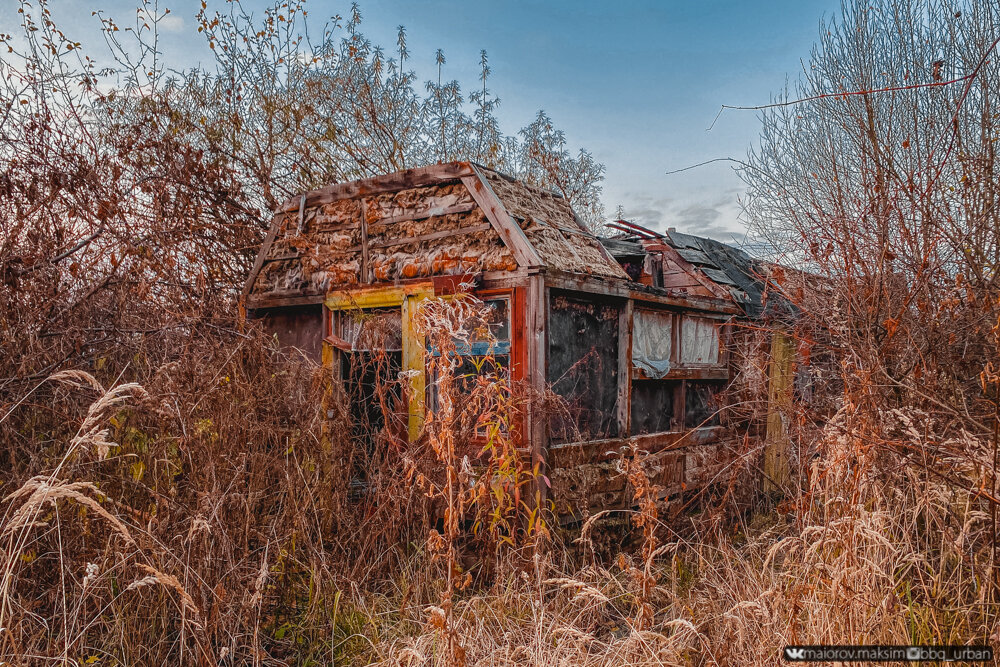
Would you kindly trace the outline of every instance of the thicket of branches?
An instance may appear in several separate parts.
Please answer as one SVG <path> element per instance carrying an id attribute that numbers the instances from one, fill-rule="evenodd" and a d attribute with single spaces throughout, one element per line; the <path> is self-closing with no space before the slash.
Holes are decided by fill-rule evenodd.
<path id="1" fill-rule="evenodd" d="M 795 488 L 807 508 L 813 492 L 838 478 L 847 507 L 822 509 L 825 524 L 846 514 L 855 519 L 874 508 L 912 516 L 913 536 L 924 552 L 945 560 L 960 547 L 952 539 L 988 518 L 975 538 L 963 538 L 964 561 L 976 576 L 993 584 L 952 594 L 981 606 L 980 631 L 987 637 L 995 621 L 998 582 L 997 525 L 997 361 L 1000 354 L 1000 194 L 997 143 L 1000 138 L 1000 16 L 994 3 L 941 0 L 887 0 L 877 3 L 845 2 L 840 16 L 821 24 L 820 37 L 795 88 L 761 111 L 762 136 L 740 172 L 748 186 L 746 214 L 753 231 L 779 253 L 778 259 L 807 272 L 775 272 L 785 294 L 799 309 L 796 325 L 800 354 L 837 359 L 822 370 L 839 390 L 820 395 L 799 413 L 799 425 L 824 407 L 836 435 L 798 438 L 800 465 Z M 927 590 L 921 602 L 938 608 L 945 600 Z M 915 488 L 922 491 L 914 501 L 900 501 Z"/>
<path id="2" fill-rule="evenodd" d="M 602 168 L 585 151 L 570 155 L 563 135 L 543 112 L 515 138 L 500 133 L 485 52 L 481 57 L 482 75 L 467 97 L 458 82 L 439 79 L 422 88 L 410 70 L 403 28 L 392 56 L 362 35 L 360 11 L 308 26 L 303 2 L 279 3 L 252 17 L 238 1 L 202 8 L 195 25 L 216 57 L 211 68 L 179 71 L 163 59 L 158 42 L 167 12 L 147 1 L 128 24 L 98 12 L 94 16 L 105 42 L 98 48 L 78 42 L 45 2 L 20 1 L 20 32 L 0 36 L 0 463 L 0 496 L 6 496 L 0 530 L 0 659 L 84 661 L 108 649 L 123 662 L 257 662 L 286 655 L 329 660 L 346 648 L 357 629 L 342 590 L 398 573 L 400 564 L 425 553 L 430 492 L 406 481 L 419 462 L 405 461 L 398 443 L 384 442 L 361 499 L 351 485 L 366 452 L 351 440 L 345 408 L 327 378 L 302 359 L 288 359 L 269 338 L 239 318 L 236 299 L 275 205 L 305 189 L 445 160 L 472 159 L 562 192 L 597 221 Z M 454 556 L 413 578 L 418 600 L 436 600 L 441 571 L 453 586 Z M 495 446 L 515 489 L 522 483 L 508 446 Z M 474 511 L 466 500 L 459 509 L 473 517 L 491 507 L 494 490 L 486 486 Z M 426 473 L 422 479 L 450 490 L 459 480 Z M 483 537 L 510 512 L 508 507 L 484 520 Z M 448 72 L 439 53 L 439 75 Z"/>
<path id="3" fill-rule="evenodd" d="M 836 351 L 846 395 L 860 414 L 871 415 L 898 407 L 937 414 L 950 429 L 961 429 L 990 440 L 994 405 L 982 374 L 997 353 L 995 329 L 1000 308 L 1000 223 L 997 152 L 1000 74 L 998 13 L 992 3 L 889 0 L 878 4 L 846 3 L 842 17 L 821 25 L 821 37 L 795 90 L 785 97 L 807 101 L 773 106 L 762 112 L 763 130 L 760 143 L 741 172 L 748 185 L 747 218 L 760 237 L 782 252 L 780 259 L 821 277 L 805 291 L 799 274 L 785 276 L 787 294 L 801 307 L 800 333 L 805 347 L 818 343 Z"/>

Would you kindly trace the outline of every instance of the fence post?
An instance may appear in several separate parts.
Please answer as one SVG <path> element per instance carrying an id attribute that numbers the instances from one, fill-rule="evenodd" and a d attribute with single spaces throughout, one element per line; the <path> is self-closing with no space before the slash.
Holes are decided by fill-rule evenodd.
<path id="1" fill-rule="evenodd" d="M 790 480 L 790 442 L 787 426 L 791 411 L 794 385 L 794 368 L 795 348 L 793 340 L 784 332 L 775 330 L 772 334 L 771 355 L 769 366 L 768 407 L 763 469 L 765 474 L 763 488 L 766 493 L 781 492 L 786 488 Z"/>

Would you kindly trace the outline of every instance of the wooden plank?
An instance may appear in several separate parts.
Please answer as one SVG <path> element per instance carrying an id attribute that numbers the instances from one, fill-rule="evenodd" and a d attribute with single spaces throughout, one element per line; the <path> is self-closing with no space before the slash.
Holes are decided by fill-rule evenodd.
<path id="1" fill-rule="evenodd" d="M 569 291 L 626 298 L 688 310 L 704 311 L 703 316 L 712 316 L 708 313 L 735 314 L 741 312 L 732 300 L 706 297 L 681 296 L 670 293 L 665 289 L 642 285 L 628 280 L 612 277 L 600 278 L 548 268 L 545 272 L 547 286 Z"/>
<path id="2" fill-rule="evenodd" d="M 631 392 L 631 382 L 633 323 L 634 302 L 629 299 L 621 310 L 619 317 L 619 339 L 617 414 L 618 419 L 619 435 L 624 438 L 630 434 Z"/>
<path id="3" fill-rule="evenodd" d="M 305 193 L 307 208 L 337 201 L 431 185 L 449 181 L 456 181 L 475 173 L 469 162 L 453 162 L 402 171 L 347 183 L 332 184 L 323 188 Z M 280 213 L 295 211 L 297 197 L 288 200 L 279 209 Z"/>
<path id="4" fill-rule="evenodd" d="M 297 231 L 300 236 L 304 230 L 305 215 L 306 203 L 306 196 L 303 194 L 300 198 L 299 209 L 298 207 Z"/>
<path id="5" fill-rule="evenodd" d="M 634 380 L 662 380 L 664 381 L 686 379 L 697 380 L 724 380 L 729 379 L 729 371 L 727 367 L 677 368 L 679 367 L 672 367 L 666 376 L 659 378 L 655 378 L 648 376 L 644 370 L 639 368 L 631 368 L 631 378 Z"/>
<path id="6" fill-rule="evenodd" d="M 719 440 L 726 431 L 725 427 L 716 426 L 684 430 L 675 430 L 650 434 L 644 434 L 630 437 L 551 445 L 548 450 L 549 468 L 565 468 L 579 465 L 613 460 L 618 458 L 621 448 L 629 446 L 634 441 L 640 450 L 652 454 L 657 452 L 698 446 Z"/>
<path id="7" fill-rule="evenodd" d="M 241 293 L 241 300 L 245 301 L 250 294 L 265 260 L 266 256 L 269 251 L 284 217 L 283 213 L 279 211 L 274 213 L 268 233 L 258 253 L 248 278 Z"/>
<path id="8" fill-rule="evenodd" d="M 414 371 L 409 375 L 408 418 L 408 437 L 411 442 L 419 438 L 425 419 L 425 405 L 426 379 L 424 355 L 426 346 L 424 337 L 417 331 L 415 317 L 419 301 L 427 296 L 426 294 L 411 294 L 406 296 L 401 305 L 402 313 L 403 337 L 402 366 L 404 371 Z"/>
<path id="9" fill-rule="evenodd" d="M 474 174 L 461 179 L 463 183 L 502 239 L 520 266 L 527 268 L 541 267 L 543 263 L 521 228 L 515 222 L 497 198 L 490 185 L 475 166 L 472 166 Z"/>
<path id="10" fill-rule="evenodd" d="M 468 202 L 447 207 L 438 207 L 391 217 L 379 219 L 372 224 L 394 224 L 403 222 L 423 220 L 433 217 L 439 217 L 447 215 L 465 213 L 474 210 L 478 205 L 473 202 Z"/>
<path id="11" fill-rule="evenodd" d="M 272 293 L 264 295 L 248 295 L 245 300 L 245 307 L 249 310 L 258 310 L 301 305 L 312 305 L 324 303 L 325 297 L 322 293 L 315 291 L 308 292 L 280 293 Z"/>
<path id="12" fill-rule="evenodd" d="M 434 288 L 432 281 L 425 279 L 401 285 L 381 285 L 361 286 L 351 289 L 343 289 L 327 295 L 324 301 L 325 305 L 332 310 L 359 308 L 372 308 L 400 306 L 409 295 L 433 296 Z"/>
<path id="13" fill-rule="evenodd" d="M 733 333 L 733 323 L 731 317 L 725 324 L 720 327 L 719 346 L 719 361 L 720 365 L 725 366 L 728 371 L 730 364 Z M 727 375 L 725 379 L 729 379 L 729 375 L 727 371 Z"/>
<path id="14" fill-rule="evenodd" d="M 493 271 L 483 272 L 480 276 L 481 285 L 484 289 L 488 288 L 491 289 L 495 288 L 499 289 L 506 288 L 522 287 L 526 285 L 528 280 L 528 272 L 521 268 L 511 272 L 503 272 Z"/>
<path id="15" fill-rule="evenodd" d="M 440 239 L 449 237 L 481 232 L 490 229 L 492 225 L 488 222 L 483 224 L 435 232 L 414 236 L 378 242 L 370 245 L 371 248 L 381 248 Z M 362 238 L 367 238 L 364 234 Z"/>
<path id="16" fill-rule="evenodd" d="M 766 438 L 763 461 L 764 482 L 763 487 L 766 492 L 783 492 L 790 480 L 790 442 L 786 423 L 790 416 L 792 405 L 795 349 L 793 340 L 783 332 L 775 330 L 772 334 L 771 358 L 769 366 L 768 408 Z"/>
<path id="17" fill-rule="evenodd" d="M 368 241 L 367 206 L 365 200 L 361 198 L 360 205 L 360 221 L 359 221 L 361 236 L 361 250 L 362 254 L 361 263 L 361 276 L 360 281 L 368 285 L 372 282 L 371 278 L 369 250 Z"/>

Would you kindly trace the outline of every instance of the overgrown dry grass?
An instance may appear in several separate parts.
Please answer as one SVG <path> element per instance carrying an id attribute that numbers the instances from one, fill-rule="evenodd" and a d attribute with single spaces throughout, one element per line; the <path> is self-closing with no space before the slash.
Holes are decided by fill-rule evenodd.
<path id="1" fill-rule="evenodd" d="M 317 419 L 309 366 L 294 364 L 260 341 L 227 353 L 220 367 L 173 362 L 154 372 L 146 389 L 132 382 L 107 388 L 86 372 L 68 372 L 49 379 L 50 396 L 80 408 L 79 425 L 50 467 L 7 490 L 0 533 L 0 625 L 4 625 L 0 658 L 16 664 L 325 664 L 452 665 L 457 642 L 468 665 L 774 664 L 786 643 L 963 643 L 997 639 L 990 505 L 978 489 L 989 488 L 991 444 L 917 411 L 886 410 L 873 421 L 848 404 L 803 446 L 810 454 L 800 497 L 775 507 L 761 500 L 754 511 L 720 523 L 708 511 L 666 524 L 644 506 L 649 528 L 615 550 L 592 548 L 574 532 L 491 552 L 491 567 L 476 567 L 477 545 L 465 541 L 461 564 L 482 575 L 462 587 L 426 539 L 435 532 L 420 495 L 371 479 L 389 503 L 347 501 L 348 443 Z M 953 460 L 932 469 L 915 464 L 911 453 L 950 452 Z M 442 590 L 452 606 L 444 629 L 439 621 Z M 276 422 L 287 425 L 279 437 L 260 439 Z M 640 488 L 642 466 L 622 466 Z M 962 475 L 963 485 L 939 474 Z"/>
<path id="2" fill-rule="evenodd" d="M 845 409 L 824 431 L 819 443 L 825 453 L 814 461 L 806 509 L 797 515 L 773 512 L 754 515 L 731 532 L 667 541 L 656 550 L 652 624 L 645 629 L 635 621 L 642 594 L 630 570 L 635 553 L 628 553 L 615 565 L 552 549 L 542 558 L 512 562 L 490 586 L 469 592 L 456 601 L 453 620 L 473 665 L 776 664 L 784 644 L 839 643 L 928 644 L 996 642 L 997 633 L 988 514 L 981 498 L 955 491 L 935 478 L 913 472 L 897 458 L 859 438 Z M 355 601 L 365 623 L 357 630 L 367 641 L 355 641 L 357 664 L 404 665 L 449 665 L 440 635 L 427 621 L 420 603 L 405 593 L 409 581 L 406 570 L 393 589 Z M 901 414 L 886 414 L 887 424 L 919 447 L 922 424 Z M 965 437 L 960 446 L 985 453 L 989 448 Z"/>

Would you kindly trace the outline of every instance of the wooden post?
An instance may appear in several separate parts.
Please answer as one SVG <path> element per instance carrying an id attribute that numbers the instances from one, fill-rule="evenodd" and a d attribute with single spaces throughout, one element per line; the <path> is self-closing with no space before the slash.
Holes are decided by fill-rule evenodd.
<path id="1" fill-rule="evenodd" d="M 763 468 L 765 474 L 763 487 L 765 492 L 783 492 L 790 480 L 790 442 L 787 426 L 791 411 L 794 385 L 794 366 L 795 348 L 793 340 L 782 331 L 774 331 L 772 335 L 771 356 L 769 368 L 768 409 Z"/>
<path id="2" fill-rule="evenodd" d="M 683 316 L 682 312 L 675 312 L 671 318 L 672 340 L 670 359 L 672 369 L 680 368 L 683 356 L 683 344 L 681 332 Z M 684 380 L 678 380 L 675 385 L 673 392 L 673 422 L 671 426 L 671 430 L 683 431 L 685 420 L 686 387 Z"/>
<path id="3" fill-rule="evenodd" d="M 537 466 L 540 476 L 546 476 L 546 453 L 547 447 L 545 421 L 538 404 L 546 386 L 546 364 L 547 342 L 546 330 L 547 314 L 547 293 L 542 272 L 529 274 L 527 288 L 527 303 L 525 343 L 527 347 L 527 377 L 530 390 L 530 399 L 527 406 L 527 434 L 531 449 L 532 467 Z M 539 479 L 537 487 L 539 494 L 539 504 L 543 507 L 548 495 L 548 486 L 543 479 Z"/>
<path id="4" fill-rule="evenodd" d="M 633 324 L 634 302 L 630 299 L 624 303 L 619 319 L 619 343 L 617 412 L 619 432 L 618 437 L 625 438 L 630 436 L 631 381 Z"/>
<path id="5" fill-rule="evenodd" d="M 403 333 L 403 353 L 402 366 L 404 371 L 413 371 L 409 384 L 410 393 L 408 408 L 408 437 L 411 442 L 416 440 L 420 433 L 425 419 L 425 400 L 426 384 L 424 355 L 426 344 L 424 337 L 417 332 L 414 319 L 419 302 L 427 295 L 413 294 L 405 297 L 401 305 L 401 313 Z"/>
<path id="6" fill-rule="evenodd" d="M 361 250 L 362 254 L 361 263 L 361 271 L 360 282 L 364 284 L 371 284 L 371 277 L 369 251 L 367 215 L 367 206 L 363 197 L 360 201 L 360 222 Z"/>

